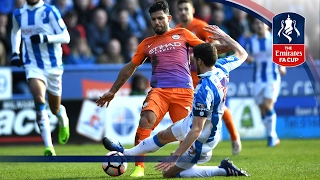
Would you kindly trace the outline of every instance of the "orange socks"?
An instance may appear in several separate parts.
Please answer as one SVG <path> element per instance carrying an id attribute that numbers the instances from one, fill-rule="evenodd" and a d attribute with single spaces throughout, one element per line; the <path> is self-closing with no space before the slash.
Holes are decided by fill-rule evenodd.
<path id="1" fill-rule="evenodd" d="M 150 136 L 152 129 L 147 129 L 141 128 L 139 125 L 136 132 L 135 141 L 135 146 L 139 144 L 142 141 Z M 145 169 L 144 162 L 137 162 L 136 161 L 135 166 L 136 166 L 140 165 L 143 169 L 144 167 Z"/>
<path id="2" fill-rule="evenodd" d="M 230 136 L 232 140 L 232 141 L 236 141 L 238 137 L 238 134 L 234 124 L 232 114 L 229 108 L 225 107 L 224 113 L 222 117 L 223 121 L 224 121 L 227 128 L 229 132 Z"/>

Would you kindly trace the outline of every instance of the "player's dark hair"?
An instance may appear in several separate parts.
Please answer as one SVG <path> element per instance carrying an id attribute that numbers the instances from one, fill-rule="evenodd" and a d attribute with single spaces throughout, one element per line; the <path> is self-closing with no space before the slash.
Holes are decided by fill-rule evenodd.
<path id="1" fill-rule="evenodd" d="M 205 66 L 209 67 L 214 66 L 218 58 L 217 50 L 215 46 L 209 43 L 203 43 L 198 45 L 193 48 L 194 57 L 196 58 L 196 61 L 199 57 L 202 60 L 205 65 Z"/>
<path id="2" fill-rule="evenodd" d="M 193 5 L 194 7 L 193 2 L 192 0 L 178 0 L 177 4 L 178 6 L 183 3 L 188 3 L 192 5 L 192 7 Z"/>
<path id="3" fill-rule="evenodd" d="M 150 6 L 149 10 L 149 14 L 154 13 L 152 12 L 162 11 L 167 15 L 171 14 L 170 13 L 169 10 L 169 6 L 167 2 L 162 0 L 158 1 L 155 2 L 155 3 Z"/>

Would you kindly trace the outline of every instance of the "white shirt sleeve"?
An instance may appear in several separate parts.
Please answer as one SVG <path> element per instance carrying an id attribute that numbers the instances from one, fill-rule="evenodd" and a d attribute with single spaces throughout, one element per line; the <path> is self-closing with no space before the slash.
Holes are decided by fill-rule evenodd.
<path id="1" fill-rule="evenodd" d="M 14 16 L 13 14 L 12 20 L 13 28 L 12 26 L 11 37 L 12 53 L 18 53 L 19 55 L 20 51 L 21 35 L 21 31 L 17 21 Z"/>
<path id="2" fill-rule="evenodd" d="M 218 60 L 215 66 L 218 67 L 222 68 L 226 73 L 228 73 L 241 65 L 242 63 L 243 62 L 239 61 L 239 58 L 235 56 L 231 55 L 232 56 L 228 56 L 223 58 L 218 59 Z"/>
<path id="3" fill-rule="evenodd" d="M 50 43 L 66 43 L 66 44 L 70 42 L 70 36 L 68 31 L 66 30 L 68 29 L 64 29 L 64 30 L 61 34 L 51 35 L 47 35 L 48 41 Z"/>
<path id="4" fill-rule="evenodd" d="M 57 9 L 56 9 L 53 5 L 52 10 L 49 14 L 50 22 L 52 27 L 56 33 L 55 35 L 47 35 L 48 41 L 50 43 L 69 43 L 70 41 L 70 36 L 66 26 L 62 18 L 61 19 L 61 15 Z"/>

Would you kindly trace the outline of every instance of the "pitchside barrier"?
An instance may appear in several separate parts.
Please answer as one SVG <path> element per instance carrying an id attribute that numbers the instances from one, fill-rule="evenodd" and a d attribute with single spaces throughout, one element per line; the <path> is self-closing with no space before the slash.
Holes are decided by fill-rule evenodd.
<path id="1" fill-rule="evenodd" d="M 112 84 L 115 80 L 122 65 L 103 65 L 86 67 L 78 66 L 65 66 L 65 72 L 63 76 L 63 99 L 62 103 L 67 108 L 67 112 L 70 120 L 70 130 L 71 132 L 70 143 L 86 143 L 101 142 L 102 137 L 106 136 L 111 137 L 125 144 L 133 144 L 136 128 L 137 128 L 144 96 L 127 96 L 130 92 L 130 79 L 119 92 L 108 108 L 96 106 L 95 100 L 105 92 L 109 90 Z M 277 114 L 277 130 L 279 137 L 283 139 L 298 138 L 320 138 L 320 124 L 319 113 L 314 91 L 314 86 L 316 83 L 310 81 L 304 68 L 301 66 L 293 68 L 288 68 L 286 75 L 282 77 L 281 92 L 275 107 Z M 11 97 L 10 88 L 16 92 L 15 82 L 24 82 L 25 78 L 23 70 L 18 68 L 6 68 L 6 71 L 0 71 L 0 104 L 0 144 L 38 143 L 42 143 L 38 128 L 35 122 L 36 117 L 34 109 L 34 105 L 30 94 L 13 94 Z M 261 119 L 259 110 L 252 97 L 253 84 L 252 80 L 253 74 L 253 70 L 252 66 L 245 65 L 231 72 L 227 101 L 227 105 L 232 111 L 236 127 L 240 134 L 242 139 L 258 139 L 265 138 L 266 134 Z M 58 144 L 58 123 L 57 119 L 48 108 L 52 133 L 53 142 Z M 165 128 L 172 124 L 168 113 L 161 123 L 151 134 L 154 134 L 160 130 Z M 147 64 L 137 68 L 138 72 L 150 78 L 151 74 L 150 66 Z M 230 137 L 223 122 L 222 139 L 227 141 Z M 14 85 L 2 82 L 10 82 L 11 77 Z M 10 73 L 6 73 L 12 71 L 12 78 Z M 8 81 L 1 81 L 1 79 L 5 79 Z M 5 96 L 1 92 L 6 92 Z"/>

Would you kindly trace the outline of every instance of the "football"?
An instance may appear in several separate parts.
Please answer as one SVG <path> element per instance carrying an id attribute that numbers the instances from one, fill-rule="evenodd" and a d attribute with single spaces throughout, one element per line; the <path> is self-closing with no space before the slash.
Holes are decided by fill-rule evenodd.
<path id="1" fill-rule="evenodd" d="M 106 174 L 107 174 L 110 176 L 119 176 L 123 174 L 127 169 L 128 164 L 126 159 L 124 155 L 122 153 L 114 151 L 112 151 L 108 153 L 105 155 L 109 157 L 107 162 L 103 162 L 102 164 L 102 168 Z"/>

